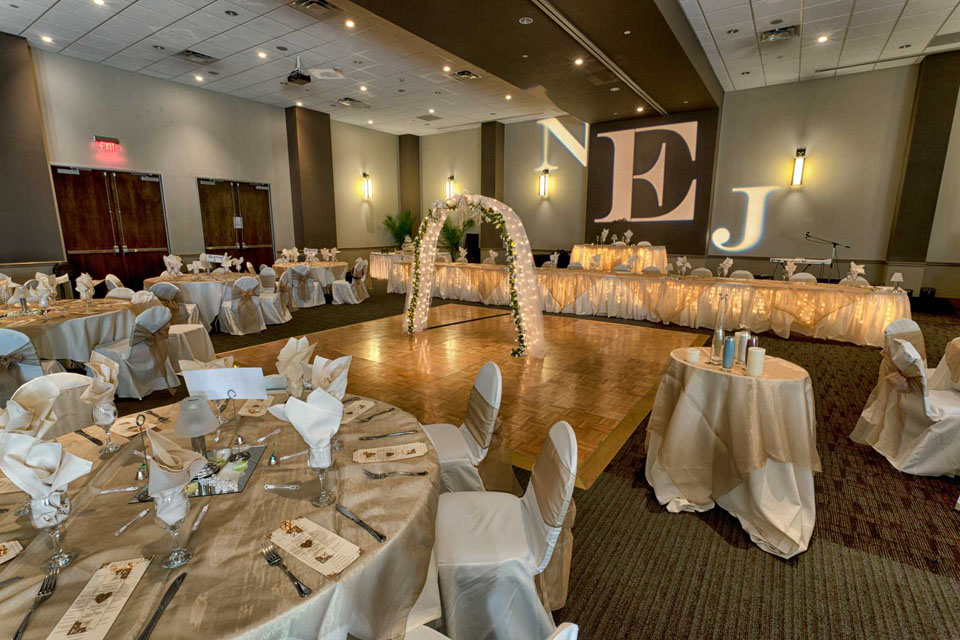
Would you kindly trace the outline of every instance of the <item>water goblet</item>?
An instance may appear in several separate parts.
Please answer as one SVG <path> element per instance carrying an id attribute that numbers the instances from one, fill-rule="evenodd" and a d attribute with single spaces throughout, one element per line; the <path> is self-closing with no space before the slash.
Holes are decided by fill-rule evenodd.
<path id="1" fill-rule="evenodd" d="M 117 410 L 115 406 L 112 402 L 102 402 L 94 405 L 92 413 L 95 424 L 103 429 L 106 435 L 104 446 L 98 450 L 98 454 L 105 455 L 116 451 L 120 449 L 120 445 L 112 442 L 110 431 L 117 418 Z"/>
<path id="2" fill-rule="evenodd" d="M 331 453 L 331 448 L 328 444 L 326 447 L 320 447 L 312 448 L 310 454 L 308 461 L 308 466 L 317 472 L 320 488 L 320 493 L 310 502 L 314 507 L 323 508 L 330 506 L 336 503 L 337 497 L 332 488 L 328 488 L 331 483 L 329 477 L 333 464 Z"/>
<path id="3" fill-rule="evenodd" d="M 173 546 L 170 554 L 161 560 L 161 566 L 168 569 L 180 567 L 188 563 L 193 558 L 193 552 L 189 549 L 180 545 L 179 533 L 189 507 L 189 501 L 184 494 L 180 493 L 175 495 L 155 497 L 155 520 L 162 529 L 171 535 L 173 542 Z M 174 511 L 182 509 L 182 514 L 172 525 L 159 515 L 161 509 L 169 509 Z"/>
<path id="4" fill-rule="evenodd" d="M 63 525 L 69 513 L 71 505 L 70 500 L 63 491 L 58 491 L 45 498 L 31 500 L 31 514 L 35 527 L 46 532 L 50 535 L 53 548 L 53 554 L 42 567 L 46 572 L 56 568 L 61 569 L 71 564 L 78 556 L 78 552 L 65 550 L 62 545 Z"/>

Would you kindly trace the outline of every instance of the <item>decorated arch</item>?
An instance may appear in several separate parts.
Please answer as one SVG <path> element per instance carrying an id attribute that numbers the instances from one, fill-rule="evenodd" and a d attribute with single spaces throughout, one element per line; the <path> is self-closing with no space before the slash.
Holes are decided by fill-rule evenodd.
<path id="1" fill-rule="evenodd" d="M 517 357 L 529 356 L 542 359 L 544 352 L 544 343 L 538 279 L 529 242 L 519 216 L 509 206 L 495 199 L 479 195 L 463 194 L 435 204 L 421 222 L 414 248 L 414 260 L 410 285 L 407 290 L 405 306 L 405 330 L 409 335 L 426 329 L 432 296 L 439 233 L 448 215 L 454 212 L 478 214 L 483 222 L 493 224 L 499 231 L 506 254 L 511 312 L 517 335 L 517 347 L 510 352 Z"/>

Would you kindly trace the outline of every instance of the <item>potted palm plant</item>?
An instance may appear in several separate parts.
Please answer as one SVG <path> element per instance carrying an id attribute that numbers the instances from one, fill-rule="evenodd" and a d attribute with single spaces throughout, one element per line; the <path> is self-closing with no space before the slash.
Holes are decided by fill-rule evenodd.
<path id="1" fill-rule="evenodd" d="M 458 223 L 453 221 L 448 217 L 444 222 L 440 232 L 441 240 L 450 250 L 452 254 L 460 246 L 467 231 L 475 227 L 476 221 L 472 218 L 467 218 Z"/>
<path id="2" fill-rule="evenodd" d="M 413 216 L 410 210 L 405 210 L 395 215 L 387 215 L 383 221 L 383 225 L 391 235 L 398 249 L 402 246 L 406 237 L 412 235 L 413 225 Z"/>

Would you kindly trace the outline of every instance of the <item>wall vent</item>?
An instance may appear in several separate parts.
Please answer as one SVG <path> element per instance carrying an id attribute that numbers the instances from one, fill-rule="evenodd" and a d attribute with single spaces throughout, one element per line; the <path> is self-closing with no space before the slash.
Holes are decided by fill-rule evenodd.
<path id="1" fill-rule="evenodd" d="M 340 9 L 334 4 L 325 0 L 294 0 L 287 5 L 319 21 L 325 20 L 340 12 Z"/>
<path id="2" fill-rule="evenodd" d="M 760 43 L 764 44 L 788 40 L 799 36 L 799 27 L 795 25 L 793 26 L 783 27 L 774 29 L 760 33 Z"/>

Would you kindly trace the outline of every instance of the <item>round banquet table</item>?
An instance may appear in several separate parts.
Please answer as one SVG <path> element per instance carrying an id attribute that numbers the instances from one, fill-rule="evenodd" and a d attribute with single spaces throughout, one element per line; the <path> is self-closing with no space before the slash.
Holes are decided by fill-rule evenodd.
<path id="1" fill-rule="evenodd" d="M 429 439 L 422 433 L 360 443 L 359 436 L 419 428 L 417 418 L 397 408 L 366 423 L 343 423 L 339 434 L 345 449 L 334 453 L 337 501 L 388 537 L 382 544 L 331 507 L 316 510 L 309 502 L 319 491 L 315 472 L 307 467 L 305 455 L 268 467 L 267 457 L 275 444 L 278 456 L 303 450 L 307 447 L 293 426 L 270 416 L 240 419 L 240 430 L 249 443 L 281 426 L 282 432 L 264 441 L 268 448 L 243 493 L 193 498 L 180 535 L 195 555 L 188 565 L 172 571 L 161 568 L 160 559 L 170 551 L 171 537 L 156 524 L 151 513 L 117 538 L 112 533 L 150 504 L 128 504 L 131 493 L 98 495 L 100 489 L 132 485 L 140 458 L 132 453 L 140 438 L 136 437 L 69 491 L 73 504 L 65 535 L 65 547 L 79 551 L 80 557 L 60 574 L 56 591 L 31 621 L 24 639 L 46 638 L 99 566 L 106 562 L 156 556 L 106 637 L 133 638 L 143 629 L 173 579 L 184 570 L 189 575 L 162 617 L 153 637 L 166 639 L 235 638 L 250 640 L 304 638 L 345 639 L 348 633 L 365 640 L 402 637 L 409 612 L 425 583 L 432 549 L 439 488 L 439 463 Z M 325 577 L 280 549 L 288 568 L 314 592 L 302 600 L 281 570 L 266 563 L 259 552 L 263 537 L 300 515 L 360 546 L 361 556 L 334 578 Z M 13 509 L 0 519 L 3 540 L 19 537 L 26 548 L 22 555 L 0 567 L 0 580 L 19 574 L 25 578 L 0 590 L 0 636 L 11 637 L 35 597 L 42 578 L 39 567 L 51 554 L 47 534 L 39 535 L 27 546 L 30 525 L 25 517 L 14 521 Z M 386 464 L 357 464 L 351 460 L 355 449 L 417 442 L 425 442 L 427 455 Z M 426 470 L 428 476 L 367 479 L 364 470 Z M 172 432 L 178 404 L 153 410 L 171 420 L 162 424 L 148 415 L 148 426 Z M 266 491 L 263 484 L 301 483 L 299 491 Z M 190 533 L 190 526 L 205 503 L 211 505 L 196 533 Z M 19 506 L 24 494 L 3 495 L 4 507 Z M 390 407 L 378 402 L 363 415 L 371 416 Z M 212 435 L 207 437 L 208 447 L 215 447 Z M 233 418 L 230 407 L 224 417 Z"/>
<path id="2" fill-rule="evenodd" d="M 163 275 L 145 280 L 143 289 L 148 289 L 155 284 L 161 282 L 170 282 L 179 288 L 182 294 L 183 302 L 196 304 L 203 323 L 207 327 L 211 327 L 219 314 L 221 305 L 227 289 L 232 288 L 235 281 L 243 276 L 258 277 L 247 272 L 229 272 L 218 274 L 183 274 L 175 276 L 169 276 Z"/>
<path id="3" fill-rule="evenodd" d="M 715 503 L 736 517 L 755 543 L 765 551 L 787 559 L 807 549 L 815 521 L 813 472 L 822 470 L 816 448 L 814 399 L 810 377 L 802 367 L 778 358 L 766 357 L 762 378 L 749 377 L 738 364 L 729 373 L 709 363 L 710 351 L 702 346 L 699 364 L 685 362 L 685 348 L 672 350 L 662 376 L 647 430 L 645 478 L 654 489 L 659 502 L 671 512 L 711 510 Z"/>
<path id="4" fill-rule="evenodd" d="M 314 278 L 320 283 L 322 287 L 329 289 L 334 281 L 344 279 L 348 268 L 348 263 L 341 261 L 326 262 L 316 261 L 294 263 L 286 262 L 278 262 L 274 263 L 273 268 L 278 279 L 286 269 L 301 265 L 308 266 Z"/>
<path id="5" fill-rule="evenodd" d="M 82 362 L 88 361 L 92 350 L 98 344 L 117 341 L 129 337 L 133 331 L 135 316 L 128 301 L 116 299 L 93 299 L 86 304 L 80 300 L 70 300 L 56 301 L 50 308 L 48 315 L 44 316 L 33 315 L 9 318 L 0 318 L 0 328 L 15 330 L 27 335 L 35 347 L 41 359 L 66 359 Z M 7 306 L 6 313 L 18 311 L 19 307 Z M 29 309 L 38 309 L 35 303 L 29 303 Z"/>

